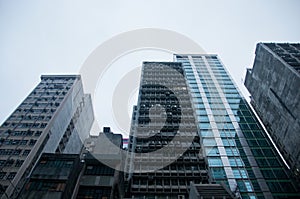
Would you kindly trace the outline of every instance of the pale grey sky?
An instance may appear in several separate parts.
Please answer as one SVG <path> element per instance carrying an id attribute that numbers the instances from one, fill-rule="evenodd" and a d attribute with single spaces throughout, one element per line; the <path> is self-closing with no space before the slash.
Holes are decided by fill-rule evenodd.
<path id="1" fill-rule="evenodd" d="M 174 0 L 158 0 L 88 1 L 64 0 L 41 1 L 37 0 L 21 1 L 12 1 L 0 0 L 0 88 L 1 92 L 0 115 L 0 124 L 4 121 L 30 92 L 38 82 L 41 74 L 78 73 L 80 68 L 91 52 L 103 42 L 120 33 L 141 28 L 158 28 L 172 30 L 189 37 L 200 45 L 206 52 L 218 54 L 242 92 L 248 95 L 242 84 L 245 74 L 246 67 L 251 67 L 253 62 L 256 43 L 261 41 L 290 42 L 300 42 L 299 10 L 300 1 L 294 0 L 253 0 L 249 1 L 235 0 L 218 1 L 210 0 L 205 1 L 197 0 L 178 1 Z M 166 56 L 153 53 L 146 56 L 146 60 L 158 58 L 158 61 Z M 116 133 L 120 130 L 110 121 L 100 121 L 101 125 L 111 125 Z M 137 60 L 143 59 L 138 55 L 132 58 L 134 65 Z M 126 60 L 130 62 L 129 56 Z"/>

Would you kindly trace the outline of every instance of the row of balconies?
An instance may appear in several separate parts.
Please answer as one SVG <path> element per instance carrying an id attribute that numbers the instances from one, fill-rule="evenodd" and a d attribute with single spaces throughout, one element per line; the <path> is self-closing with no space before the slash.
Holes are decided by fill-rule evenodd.
<path id="1" fill-rule="evenodd" d="M 15 130 L 20 129 L 20 130 L 24 129 L 33 128 L 44 128 L 48 125 L 47 124 L 46 122 L 33 122 L 30 120 L 28 120 L 28 122 L 23 121 L 19 122 L 6 122 L 4 126 L 3 124 L 3 127 L 7 127 L 16 128 L 13 130 L 10 129 L 10 133 L 11 133 Z"/>
<path id="2" fill-rule="evenodd" d="M 23 139 L 28 138 L 29 140 L 32 136 L 36 136 L 37 137 L 41 135 L 42 133 L 42 131 L 38 130 L 37 131 L 29 130 L 20 130 L 22 131 L 16 130 L 13 131 L 9 129 L 7 131 L 0 135 L 2 137 L 12 136 L 17 137 L 15 138 L 22 137 Z"/>
<path id="3" fill-rule="evenodd" d="M 29 149 L 25 149 L 24 151 L 21 149 L 0 149 L 0 155 L 1 157 L 6 156 L 26 156 L 28 155 L 30 151 Z"/>

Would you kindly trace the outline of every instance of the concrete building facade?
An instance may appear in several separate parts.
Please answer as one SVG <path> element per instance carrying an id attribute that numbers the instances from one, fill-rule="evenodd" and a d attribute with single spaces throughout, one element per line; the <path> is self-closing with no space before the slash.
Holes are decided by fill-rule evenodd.
<path id="1" fill-rule="evenodd" d="M 173 62 L 144 62 L 143 64 L 139 94 L 138 103 L 134 108 L 129 139 L 128 150 L 132 155 L 127 162 L 127 170 L 128 174 L 127 179 L 129 182 L 126 192 L 128 198 L 167 198 L 171 199 L 176 198 L 188 198 L 188 192 L 191 180 L 195 183 L 209 183 L 210 179 L 207 168 L 207 163 L 203 156 L 203 154 L 198 133 L 189 91 L 184 75 L 184 71 L 181 63 Z"/>
<path id="2" fill-rule="evenodd" d="M 0 127 L 0 182 L 1 188 L 0 197 L 5 198 L 13 198 L 17 197 L 32 169 L 43 152 L 52 153 L 62 153 L 79 154 L 82 148 L 83 144 L 81 140 L 84 140 L 88 135 L 94 119 L 90 95 L 84 94 L 80 75 L 42 75 L 41 81 L 18 107 Z"/>
<path id="3" fill-rule="evenodd" d="M 248 69 L 246 74 L 245 85 L 250 93 L 251 95 L 251 103 L 263 122 L 274 141 L 296 176 L 300 178 L 300 135 L 300 89 L 300 44 L 276 43 L 259 43 L 256 48 L 254 64 L 252 69 Z"/>

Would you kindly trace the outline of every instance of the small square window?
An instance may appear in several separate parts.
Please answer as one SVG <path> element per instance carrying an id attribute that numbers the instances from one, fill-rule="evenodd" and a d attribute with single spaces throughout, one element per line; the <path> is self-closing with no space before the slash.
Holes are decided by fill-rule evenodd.
<path id="1" fill-rule="evenodd" d="M 17 172 L 10 172 L 7 177 L 7 179 L 11 180 L 12 179 L 15 177 L 16 173 Z"/>

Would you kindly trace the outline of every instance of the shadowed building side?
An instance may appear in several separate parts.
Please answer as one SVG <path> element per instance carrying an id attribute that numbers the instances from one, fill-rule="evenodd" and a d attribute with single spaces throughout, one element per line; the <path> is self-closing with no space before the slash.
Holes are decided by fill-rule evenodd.
<path id="1" fill-rule="evenodd" d="M 295 176 L 299 179 L 300 175 L 300 150 L 299 146 L 300 142 L 300 138 L 299 134 L 300 130 L 300 90 L 300 44 L 276 43 L 259 43 L 256 48 L 254 64 L 252 69 L 248 69 L 246 74 L 245 85 L 250 93 L 251 95 L 251 103 L 269 132 L 277 146 L 293 171 Z"/>

